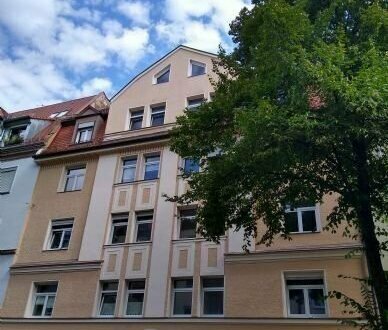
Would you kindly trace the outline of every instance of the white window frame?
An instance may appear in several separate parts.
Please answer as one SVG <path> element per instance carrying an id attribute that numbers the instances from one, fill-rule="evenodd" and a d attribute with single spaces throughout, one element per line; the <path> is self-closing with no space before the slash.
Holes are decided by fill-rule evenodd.
<path id="1" fill-rule="evenodd" d="M 101 287 L 99 303 L 98 314 L 99 317 L 105 317 L 109 318 L 110 317 L 114 317 L 116 312 L 118 295 L 119 283 L 118 281 L 104 281 L 100 282 L 100 284 Z M 104 294 L 112 294 L 110 293 L 114 293 L 116 294 L 116 298 L 113 315 L 105 315 L 101 314 L 101 312 L 103 305 L 103 298 Z M 105 283 L 109 283 L 109 282 L 113 283 L 117 283 L 117 289 L 115 290 L 103 290 L 103 286 Z"/>
<path id="2" fill-rule="evenodd" d="M 64 192 L 79 191 L 81 191 L 82 190 L 85 183 L 86 171 L 86 166 L 81 165 L 79 166 L 65 168 L 65 173 L 63 189 Z M 68 179 L 72 177 L 75 177 L 74 183 L 71 189 L 67 190 L 66 188 Z M 77 185 L 78 178 L 80 177 L 83 176 L 84 178 L 83 185 L 81 189 L 75 189 L 75 188 Z M 70 171 L 79 169 L 84 169 L 84 173 L 82 174 L 75 174 L 71 175 L 70 172 Z"/>
<path id="3" fill-rule="evenodd" d="M 135 182 L 137 177 L 136 172 L 138 161 L 138 157 L 136 156 L 129 156 L 131 157 L 122 158 L 121 161 L 121 168 L 120 183 L 128 183 Z M 123 181 L 124 169 L 134 168 L 134 180 L 125 182 Z M 124 165 L 124 162 L 128 160 L 135 160 L 135 163 L 130 165 Z"/>
<path id="4" fill-rule="evenodd" d="M 144 121 L 145 111 L 144 107 L 140 107 L 138 108 L 134 108 L 129 110 L 130 117 L 129 120 L 129 130 L 134 131 L 138 130 L 142 128 L 143 128 Z M 136 118 L 140 118 L 142 119 L 141 123 L 141 127 L 136 129 L 132 129 L 132 119 L 138 119 Z M 133 113 L 139 112 L 142 111 L 142 112 L 141 116 L 140 114 L 133 115 Z"/>
<path id="5" fill-rule="evenodd" d="M 207 317 L 223 317 L 225 313 L 221 314 L 205 314 L 204 312 L 205 292 L 223 292 L 223 312 L 225 308 L 225 281 L 224 277 L 213 277 L 219 279 L 223 278 L 224 283 L 223 287 L 206 287 L 208 288 L 203 287 L 203 280 L 209 279 L 211 277 L 202 277 L 201 280 L 201 315 Z"/>
<path id="6" fill-rule="evenodd" d="M 320 318 L 324 317 L 324 318 L 329 316 L 328 309 L 327 298 L 324 302 L 325 308 L 325 314 L 310 314 L 310 307 L 308 295 L 308 289 L 322 289 L 324 296 L 327 295 L 326 284 L 324 273 L 319 276 L 310 274 L 307 271 L 304 275 L 300 274 L 294 276 L 290 274 L 285 274 L 284 277 L 285 292 L 286 294 L 287 317 L 312 318 Z M 289 291 L 291 289 L 299 289 L 303 290 L 304 301 L 305 309 L 305 314 L 291 314 L 290 310 Z M 314 279 L 320 279 L 324 282 L 322 284 L 308 285 L 287 285 L 287 280 L 312 280 Z"/>
<path id="7" fill-rule="evenodd" d="M 161 104 L 159 105 L 154 105 L 150 106 L 150 127 L 154 127 L 161 126 L 165 124 L 166 106 L 166 104 Z M 153 115 L 161 114 L 162 113 L 164 114 L 163 123 L 162 125 L 157 125 L 153 126 Z M 163 110 L 159 110 L 155 112 L 153 112 L 155 109 L 163 107 L 164 107 Z"/>
<path id="8" fill-rule="evenodd" d="M 48 316 L 44 315 L 47 306 L 48 298 L 50 297 L 54 297 L 53 310 L 54 311 L 55 304 L 56 300 L 56 296 L 58 291 L 58 283 L 57 281 L 54 281 L 50 282 L 43 282 L 45 283 L 39 282 L 34 282 L 33 285 L 33 291 L 31 309 L 31 317 L 36 318 L 51 318 L 52 314 Z M 45 298 L 43 307 L 42 311 L 42 315 L 33 315 L 34 310 L 37 298 L 41 296 L 44 296 Z M 39 293 L 37 292 L 37 288 L 38 286 L 47 285 L 54 285 L 52 284 L 57 284 L 57 288 L 55 292 L 55 293 L 48 292 L 44 293 Z"/>
<path id="9" fill-rule="evenodd" d="M 13 178 L 8 190 L 6 191 L 0 192 L 0 195 L 10 194 L 12 190 L 15 180 L 17 173 L 17 166 L 12 166 L 14 167 L 0 168 L 0 176 L 1 178 L 1 174 L 5 172 L 15 172 L 13 176 Z"/>
<path id="10" fill-rule="evenodd" d="M 193 77 L 202 76 L 207 74 L 207 67 L 206 63 L 205 63 L 190 59 L 189 61 L 188 72 L 188 77 Z M 193 64 L 199 66 L 204 67 L 205 69 L 203 74 L 199 75 L 193 75 L 192 72 L 193 71 L 192 68 Z"/>
<path id="11" fill-rule="evenodd" d="M 153 225 L 154 219 L 154 215 L 153 211 L 141 211 L 135 213 L 135 224 L 134 233 L 133 242 L 140 243 L 147 243 L 152 241 L 152 235 L 154 227 L 154 223 Z M 137 241 L 138 227 L 140 222 L 142 224 L 147 223 L 151 223 L 152 226 L 151 227 L 150 240 L 148 241 Z M 151 219 L 143 220 L 138 221 L 138 216 L 152 216 L 152 218 Z"/>
<path id="12" fill-rule="evenodd" d="M 173 278 L 172 283 L 172 294 L 171 315 L 175 317 L 181 317 L 183 318 L 188 317 L 192 317 L 193 311 L 193 303 L 194 293 L 193 295 L 194 280 L 191 276 L 190 278 Z M 177 293 L 178 292 L 190 292 L 191 294 L 191 313 L 189 314 L 174 314 L 175 298 L 175 293 Z M 174 284 L 176 280 L 186 280 L 190 279 L 192 280 L 192 284 L 191 288 L 175 288 Z"/>
<path id="13" fill-rule="evenodd" d="M 169 74 L 169 78 L 167 82 L 164 82 L 166 83 L 170 82 L 171 72 L 171 65 L 168 65 L 165 67 L 160 71 L 153 76 L 153 82 L 152 80 L 153 85 L 155 85 L 164 84 L 162 83 L 157 83 L 157 79 L 161 76 L 168 71 L 170 71 Z"/>
<path id="14" fill-rule="evenodd" d="M 291 212 L 290 207 L 286 207 L 285 213 L 297 213 L 298 225 L 298 231 L 293 232 L 289 232 L 292 234 L 305 233 L 311 233 L 320 232 L 320 226 L 319 211 L 319 207 L 320 206 L 316 205 L 314 206 L 304 207 L 294 208 Z M 304 231 L 303 228 L 303 223 L 302 212 L 304 212 L 305 211 L 315 211 L 316 231 Z"/>
<path id="15" fill-rule="evenodd" d="M 127 238 L 128 232 L 128 220 L 129 216 L 127 213 L 123 214 L 112 214 L 111 219 L 111 227 L 110 232 L 109 239 L 107 243 L 110 245 L 124 244 L 122 243 L 112 243 L 113 235 L 114 231 L 114 227 L 119 226 L 126 225 L 127 229 L 126 230 L 126 236 Z M 126 242 L 126 239 L 125 238 L 124 243 Z"/>
<path id="16" fill-rule="evenodd" d="M 93 137 L 93 134 L 95 126 L 95 122 L 93 120 L 92 122 L 88 122 L 80 123 L 79 124 L 77 128 L 77 132 L 75 142 L 76 144 L 89 142 L 92 141 Z M 90 130 L 90 137 L 88 133 L 86 136 L 89 139 L 84 139 L 84 137 L 81 141 L 81 133 L 85 132 L 89 132 Z"/>
<path id="17" fill-rule="evenodd" d="M 50 231 L 46 246 L 46 250 L 53 250 L 51 251 L 60 250 L 68 250 L 70 245 L 70 241 L 72 236 L 72 232 L 74 227 L 74 219 L 53 219 L 55 220 L 51 220 L 50 227 Z M 53 233 L 55 232 L 53 231 L 62 231 L 60 244 L 58 248 L 51 248 L 52 241 L 54 237 Z M 69 245 L 66 247 L 62 247 L 65 234 L 66 231 L 70 231 Z M 56 225 L 68 225 L 71 223 L 72 227 L 68 229 L 54 229 L 52 228 Z"/>
<path id="18" fill-rule="evenodd" d="M 145 290 L 146 286 L 146 280 L 144 279 L 132 279 L 128 280 L 126 285 L 127 285 L 126 303 L 125 306 L 125 317 L 130 317 L 128 318 L 135 317 L 143 317 L 144 315 Z M 143 298 L 142 309 L 141 314 L 132 315 L 128 314 L 127 315 L 128 299 L 128 295 L 132 293 L 143 293 Z M 129 283 L 135 281 L 143 281 L 144 283 L 144 289 L 129 289 Z"/>
<path id="19" fill-rule="evenodd" d="M 143 180 L 147 180 L 146 181 L 150 180 L 154 180 L 158 179 L 160 175 L 160 171 L 161 155 L 159 154 L 148 154 L 143 156 L 144 158 L 143 178 Z M 158 175 L 156 178 L 152 179 L 145 179 L 146 173 L 147 165 L 154 164 L 158 163 Z M 156 161 L 147 162 L 147 158 L 156 157 L 157 157 L 158 155 L 159 159 L 160 160 Z"/>
<path id="20" fill-rule="evenodd" d="M 189 110 L 194 110 L 199 107 L 204 103 L 206 102 L 204 95 L 197 95 L 199 96 L 195 96 L 187 97 L 186 100 L 186 108 Z M 189 104 L 190 101 L 200 100 L 201 98 L 201 102 L 200 104 L 190 105 Z"/>
<path id="21" fill-rule="evenodd" d="M 194 219 L 196 218 L 196 214 L 195 216 L 183 216 L 182 218 L 181 213 L 182 211 L 191 210 L 198 210 L 194 207 L 190 207 L 192 208 L 183 208 L 178 210 L 179 215 L 178 220 L 178 225 L 177 239 L 182 240 L 186 240 L 193 239 L 197 238 L 198 235 L 196 231 L 196 233 L 194 237 L 190 238 L 181 238 L 181 227 L 182 219 Z M 196 229 L 197 231 L 197 226 L 196 225 Z"/>

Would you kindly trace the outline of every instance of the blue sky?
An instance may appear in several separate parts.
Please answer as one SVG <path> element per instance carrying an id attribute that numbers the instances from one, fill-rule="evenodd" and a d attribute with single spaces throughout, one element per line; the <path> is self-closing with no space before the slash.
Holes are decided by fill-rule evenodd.
<path id="1" fill-rule="evenodd" d="M 211 52 L 216 52 L 220 43 L 227 49 L 232 49 L 233 45 L 228 35 L 229 23 L 250 0 L 110 0 L 0 0 L 0 105 L 9 112 L 53 103 L 63 100 L 85 96 L 104 90 L 109 97 L 121 88 L 131 78 L 179 44 L 183 44 Z"/>

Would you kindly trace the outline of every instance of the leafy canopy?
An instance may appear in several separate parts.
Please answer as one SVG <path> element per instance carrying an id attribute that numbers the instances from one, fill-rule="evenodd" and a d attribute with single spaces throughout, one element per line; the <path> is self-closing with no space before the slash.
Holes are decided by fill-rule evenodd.
<path id="1" fill-rule="evenodd" d="M 289 234 L 284 226 L 284 206 L 289 203 L 320 202 L 326 194 L 335 194 L 338 198 L 338 205 L 329 216 L 329 225 L 334 232 L 341 221 L 357 228 L 360 224 L 360 200 L 366 198 L 376 219 L 384 219 L 388 204 L 388 180 L 387 133 L 388 125 L 387 41 L 388 35 L 386 1 L 336 0 L 317 1 L 313 0 L 265 0 L 255 1 L 252 10 L 243 9 L 231 25 L 230 34 L 237 47 L 228 55 L 221 47 L 214 69 L 217 75 L 213 82 L 215 90 L 212 100 L 195 111 L 186 110 L 185 115 L 177 118 L 177 125 L 172 134 L 172 149 L 184 157 L 191 157 L 201 161 L 202 172 L 189 175 L 191 190 L 184 194 L 169 199 L 183 203 L 202 202 L 198 212 L 199 229 L 205 237 L 216 240 L 229 228 L 234 226 L 245 229 L 246 237 L 257 234 L 261 243 L 270 244 L 277 235 L 287 238 Z M 360 173 L 366 172 L 367 195 L 360 188 Z M 258 233 L 257 218 L 264 222 L 266 230 Z"/>

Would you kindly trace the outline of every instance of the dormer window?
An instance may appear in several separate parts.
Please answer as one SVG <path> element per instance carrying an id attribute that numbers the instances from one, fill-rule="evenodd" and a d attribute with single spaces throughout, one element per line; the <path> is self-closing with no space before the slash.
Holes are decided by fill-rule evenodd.
<path id="1" fill-rule="evenodd" d="M 191 60 L 190 59 L 189 76 L 197 76 L 202 75 L 206 73 L 206 64 L 199 62 Z"/>
<path id="2" fill-rule="evenodd" d="M 7 145 L 13 145 L 18 144 L 23 142 L 26 137 L 27 125 L 20 125 L 22 126 L 18 126 L 10 128 L 8 132 L 9 132 L 7 136 L 4 140 L 4 144 Z"/>
<path id="3" fill-rule="evenodd" d="M 154 76 L 154 84 L 159 84 L 169 82 L 170 72 L 170 66 L 168 66 Z"/>
<path id="4" fill-rule="evenodd" d="M 83 143 L 91 141 L 94 127 L 94 122 L 85 122 L 79 124 L 77 133 L 75 143 Z"/>

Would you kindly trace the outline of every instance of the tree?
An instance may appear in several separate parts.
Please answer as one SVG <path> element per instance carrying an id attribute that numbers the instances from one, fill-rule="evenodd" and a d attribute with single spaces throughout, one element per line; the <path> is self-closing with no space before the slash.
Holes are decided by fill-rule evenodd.
<path id="1" fill-rule="evenodd" d="M 380 246 L 376 236 L 377 221 L 387 221 L 388 197 L 388 126 L 387 48 L 388 28 L 387 1 L 359 0 L 256 0 L 252 9 L 243 9 L 230 26 L 230 34 L 236 46 L 230 54 L 220 47 L 219 58 L 213 65 L 218 77 L 214 81 L 215 93 L 213 99 L 195 111 L 186 110 L 184 116 L 179 117 L 172 133 L 172 149 L 184 157 L 191 157 L 201 162 L 203 172 L 189 175 L 191 190 L 182 196 L 170 198 L 184 204 L 202 200 L 198 215 L 199 229 L 205 237 L 216 241 L 229 228 L 245 229 L 245 237 L 257 236 L 260 243 L 269 245 L 277 235 L 289 239 L 289 233 L 284 225 L 284 205 L 291 203 L 298 204 L 306 201 L 321 202 L 324 195 L 335 194 L 338 204 L 329 216 L 329 230 L 336 231 L 341 223 L 346 224 L 345 234 L 352 235 L 351 226 L 360 233 L 369 267 L 371 280 L 380 311 L 387 305 L 387 285 L 380 258 Z M 257 218 L 264 222 L 267 229 L 258 233 Z"/>

